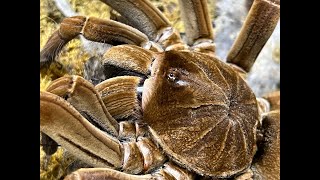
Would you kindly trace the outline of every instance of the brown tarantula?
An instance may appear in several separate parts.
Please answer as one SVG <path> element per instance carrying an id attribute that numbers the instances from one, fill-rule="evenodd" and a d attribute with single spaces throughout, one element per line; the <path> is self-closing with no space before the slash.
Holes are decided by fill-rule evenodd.
<path id="1" fill-rule="evenodd" d="M 257 98 L 244 80 L 260 51 L 272 33 L 279 19 L 280 13 L 280 2 L 276 0 L 254 0 L 247 18 L 227 58 L 227 64 L 216 57 L 211 22 L 208 13 L 206 0 L 180 0 L 181 14 L 185 24 L 186 38 L 184 43 L 179 34 L 169 23 L 159 10 L 146 0 L 101 0 L 120 14 L 120 22 L 80 16 L 65 18 L 58 29 L 50 38 L 40 53 L 40 69 L 44 68 L 54 61 L 55 57 L 69 41 L 80 35 L 91 41 L 102 42 L 115 45 L 106 51 L 102 61 L 107 79 L 95 86 L 80 76 L 67 76 L 55 79 L 45 91 L 40 91 L 40 130 L 75 156 L 93 167 L 80 169 L 68 175 L 66 179 L 192 179 L 198 178 L 263 179 L 279 179 L 280 171 L 280 130 L 279 91 L 262 98 Z"/>

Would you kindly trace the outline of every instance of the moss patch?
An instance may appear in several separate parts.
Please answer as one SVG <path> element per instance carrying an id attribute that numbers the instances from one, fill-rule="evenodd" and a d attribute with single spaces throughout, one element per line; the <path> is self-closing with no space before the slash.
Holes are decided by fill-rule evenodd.
<path id="1" fill-rule="evenodd" d="M 67 170 L 71 164 L 75 161 L 73 157 L 69 156 L 66 156 L 63 149 L 59 147 L 58 148 L 56 152 L 51 156 L 46 156 L 45 152 L 43 150 L 41 145 L 40 148 L 40 179 L 43 180 L 50 180 L 63 179 L 67 174 Z"/>

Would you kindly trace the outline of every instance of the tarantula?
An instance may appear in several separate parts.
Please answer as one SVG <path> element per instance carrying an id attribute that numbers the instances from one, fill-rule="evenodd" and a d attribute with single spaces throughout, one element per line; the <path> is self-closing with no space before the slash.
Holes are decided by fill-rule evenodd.
<path id="1" fill-rule="evenodd" d="M 40 91 L 40 130 L 78 158 L 96 168 L 82 168 L 68 175 L 66 179 L 184 179 L 207 178 L 261 179 L 279 179 L 280 131 L 279 91 L 264 98 L 257 98 L 245 81 L 245 74 L 249 72 L 256 58 L 273 31 L 279 19 L 280 9 L 280 2 L 276 0 L 254 0 L 247 18 L 227 58 L 227 64 L 214 56 L 215 49 L 211 24 L 208 13 L 206 0 L 180 0 L 181 12 L 185 24 L 186 34 L 185 43 L 177 32 L 159 10 L 146 0 L 101 0 L 121 14 L 120 22 L 80 16 L 65 18 L 58 29 L 50 38 L 40 53 L 40 70 L 52 62 L 59 51 L 71 40 L 80 35 L 91 41 L 103 42 L 114 45 L 105 54 L 102 61 L 107 79 L 95 86 L 80 76 L 68 76 L 57 79 L 44 91 Z"/>

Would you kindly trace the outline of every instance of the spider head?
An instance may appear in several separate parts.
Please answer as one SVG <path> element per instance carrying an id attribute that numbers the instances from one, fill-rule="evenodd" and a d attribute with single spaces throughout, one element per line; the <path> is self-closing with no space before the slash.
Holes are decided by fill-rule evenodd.
<path id="1" fill-rule="evenodd" d="M 227 172 L 231 174 L 242 170 L 248 167 L 255 152 L 255 131 L 259 115 L 255 96 L 250 88 L 235 70 L 227 64 L 214 57 L 201 53 L 183 50 L 184 51 L 167 51 L 156 55 L 151 67 L 151 76 L 144 82 L 144 89 L 142 97 L 143 121 L 149 125 L 149 130 L 153 138 L 175 162 L 190 169 L 192 169 L 202 174 L 225 176 L 224 173 Z M 209 165 L 205 163 L 209 155 L 213 163 Z M 224 148 L 229 153 L 224 153 L 220 148 Z M 236 164 L 236 166 L 230 166 L 227 164 Z"/>
<path id="2" fill-rule="evenodd" d="M 162 53 L 156 54 L 156 57 L 151 66 L 151 76 L 145 80 L 142 98 L 142 107 L 145 121 L 152 127 L 153 126 L 165 128 L 163 125 L 163 121 L 170 120 L 166 118 L 174 119 L 176 116 L 185 116 L 187 118 L 194 118 L 190 114 L 196 115 L 198 110 L 204 107 L 213 106 L 220 107 L 227 113 L 230 103 L 231 89 L 227 81 L 223 75 L 223 73 L 233 76 L 238 76 L 235 72 L 224 63 L 213 57 L 200 53 L 184 50 L 182 51 L 167 51 Z M 184 115 L 180 114 L 184 112 Z"/>

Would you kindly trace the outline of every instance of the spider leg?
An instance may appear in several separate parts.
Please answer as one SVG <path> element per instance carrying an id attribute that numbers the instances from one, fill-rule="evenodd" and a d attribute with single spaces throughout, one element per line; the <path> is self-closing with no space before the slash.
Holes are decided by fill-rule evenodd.
<path id="1" fill-rule="evenodd" d="M 191 180 L 195 178 L 194 174 L 191 173 L 177 166 L 170 162 L 168 162 L 161 168 L 149 174 L 143 175 L 133 175 L 122 172 L 107 168 L 83 168 L 76 171 L 72 173 L 65 178 L 65 180 L 71 180 L 88 179 L 95 180 L 106 179 L 121 180 L 125 179 L 132 180 L 152 180 L 150 179 L 157 180 L 177 180 L 175 179 Z"/>
<path id="2" fill-rule="evenodd" d="M 132 180 L 148 180 L 152 179 L 152 175 L 148 174 L 149 175 L 133 175 L 122 172 L 115 170 L 107 168 L 82 168 L 72 173 L 64 178 L 64 180 L 79 180 L 83 179 L 100 180 L 105 179 L 105 180 L 109 179 L 116 180 L 125 180 L 123 179 Z"/>
<path id="3" fill-rule="evenodd" d="M 179 0 L 179 4 L 181 7 L 181 14 L 185 27 L 186 36 L 188 45 L 192 46 L 194 50 L 207 53 L 213 55 L 215 51 L 215 46 L 213 43 L 214 34 L 213 33 L 211 20 L 209 14 L 207 3 L 207 0 Z"/>
<path id="4" fill-rule="evenodd" d="M 116 120 L 131 119 L 140 119 L 142 115 L 141 112 L 140 100 L 138 99 L 139 93 L 137 92 L 138 86 L 141 82 L 141 78 L 134 76 L 120 76 L 111 78 L 104 81 L 95 86 L 96 89 L 99 93 L 108 111 Z"/>
<path id="5" fill-rule="evenodd" d="M 150 40 L 160 44 L 164 49 L 179 48 L 185 48 L 180 37 L 179 32 L 172 28 L 169 22 L 166 17 L 162 15 L 161 11 L 156 8 L 153 4 L 146 0 L 100 0 L 105 3 L 111 7 L 119 13 L 127 20 L 128 24 L 146 34 Z"/>
<path id="6" fill-rule="evenodd" d="M 258 105 L 260 114 L 261 114 L 260 120 L 260 124 L 262 124 L 263 119 L 265 115 L 267 115 L 270 111 L 279 110 L 280 110 L 280 91 L 273 91 L 275 92 L 271 92 L 263 96 L 264 97 L 257 98 Z"/>
<path id="7" fill-rule="evenodd" d="M 253 180 L 253 173 L 251 169 L 247 169 L 245 172 L 235 177 L 234 180 Z"/>
<path id="8" fill-rule="evenodd" d="M 106 167 L 125 171 L 133 174 L 146 173 L 162 165 L 166 160 L 166 158 L 157 147 L 145 133 L 145 128 L 133 122 L 124 121 L 115 127 L 119 132 L 113 132 L 111 124 L 115 121 L 107 112 L 106 108 L 101 99 L 99 94 L 89 82 L 79 76 L 74 76 L 70 77 L 63 77 L 56 80 L 47 88 L 49 92 L 40 92 L 40 130 L 66 149 L 72 154 L 90 165 L 97 167 Z"/>
<path id="9" fill-rule="evenodd" d="M 121 14 L 124 18 L 126 18 L 133 27 L 136 28 L 145 34 L 152 40 L 156 38 L 158 30 L 164 27 L 170 27 L 170 24 L 168 20 L 162 14 L 160 10 L 159 10 L 148 1 L 144 0 L 116 0 L 118 1 L 112 0 L 100 0 L 105 3 Z"/>
<path id="10" fill-rule="evenodd" d="M 67 101 L 75 108 L 76 108 L 78 112 L 88 119 L 92 120 L 93 125 L 94 124 L 102 130 L 105 131 L 114 136 L 118 136 L 119 126 L 116 120 L 112 118 L 112 117 L 107 110 L 100 96 L 93 85 L 81 77 L 79 76 L 66 76 L 55 80 L 47 87 L 46 91 L 62 97 Z"/>
<path id="11" fill-rule="evenodd" d="M 253 162 L 251 169 L 253 172 L 253 179 L 280 179 L 280 109 L 271 111 L 264 116 L 262 123 L 262 131 L 263 137 L 258 144 L 258 150 Z"/>
<path id="12" fill-rule="evenodd" d="M 80 113 L 93 121 L 92 123 L 96 124 L 100 129 L 106 131 L 115 136 L 119 135 L 118 134 L 119 128 L 117 121 L 113 119 L 105 107 L 100 105 L 104 103 L 101 98 L 98 94 L 93 85 L 82 79 L 76 76 L 72 77 L 70 76 L 60 78 L 54 81 L 47 87 L 46 91 L 60 96 L 68 99 L 68 102 L 72 104 Z M 47 135 L 41 132 L 41 143 L 47 155 L 50 155 L 56 152 L 58 144 Z"/>
<path id="13" fill-rule="evenodd" d="M 263 96 L 263 98 L 267 100 L 270 104 L 270 109 L 271 111 L 274 110 L 280 109 L 280 92 L 279 90 L 277 91 L 271 92 Z"/>
<path id="14" fill-rule="evenodd" d="M 107 78 L 124 75 L 132 75 L 141 77 L 145 79 L 150 72 L 151 63 L 154 58 L 154 54 L 150 51 L 137 46 L 131 45 L 120 45 L 112 47 L 104 54 L 102 62 L 105 68 L 104 73 Z"/>
<path id="15" fill-rule="evenodd" d="M 112 47 L 104 54 L 103 61 L 104 68 L 104 73 L 107 79 L 96 86 L 96 88 L 103 100 L 108 110 L 112 116 L 116 119 L 126 119 L 130 117 L 134 119 L 140 119 L 141 115 L 141 97 L 143 89 L 142 85 L 149 74 L 152 62 L 156 56 L 156 54 L 150 51 L 137 46 L 131 45 L 120 45 Z"/>
<path id="16" fill-rule="evenodd" d="M 87 39 L 92 41 L 101 42 L 107 43 L 112 45 L 125 44 L 143 45 L 148 42 L 147 36 L 136 29 L 124 24 L 115 21 L 109 20 L 104 20 L 92 17 L 76 16 L 73 17 L 65 18 L 62 22 L 59 29 L 53 33 L 43 48 L 40 53 L 40 69 L 46 65 L 51 63 L 59 53 L 62 49 L 68 42 L 76 37 L 81 34 Z"/>
<path id="17" fill-rule="evenodd" d="M 122 151 L 120 142 L 115 138 L 100 130 L 84 118 L 72 105 L 62 98 L 54 94 L 47 92 L 40 92 L 40 130 L 51 137 L 52 139 L 65 148 L 72 154 L 90 164 L 102 167 L 120 168 L 122 164 Z"/>
<path id="18" fill-rule="evenodd" d="M 227 57 L 227 62 L 235 64 L 247 72 L 249 72 L 261 50 L 271 35 L 276 26 L 280 16 L 280 0 L 255 0 L 252 5 L 247 17 L 238 36 L 230 50 Z"/>

